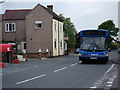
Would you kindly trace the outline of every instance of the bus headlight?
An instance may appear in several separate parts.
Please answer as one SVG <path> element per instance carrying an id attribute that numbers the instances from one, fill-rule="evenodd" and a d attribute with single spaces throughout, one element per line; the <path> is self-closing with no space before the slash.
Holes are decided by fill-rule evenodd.
<path id="1" fill-rule="evenodd" d="M 80 51 L 79 56 L 81 56 L 85 53 L 81 53 Z"/>
<path id="2" fill-rule="evenodd" d="M 79 56 L 82 56 L 81 52 L 80 54 L 79 52 Z"/>
<path id="3" fill-rule="evenodd" d="M 103 54 L 106 56 L 108 56 L 108 52 Z"/>

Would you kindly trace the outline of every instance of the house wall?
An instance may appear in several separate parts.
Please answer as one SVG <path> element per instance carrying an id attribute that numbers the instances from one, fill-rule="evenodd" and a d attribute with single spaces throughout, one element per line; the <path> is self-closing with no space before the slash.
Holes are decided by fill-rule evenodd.
<path id="1" fill-rule="evenodd" d="M 41 5 L 37 5 L 26 17 L 26 37 L 27 49 L 27 53 L 38 53 L 38 50 L 41 49 L 42 53 L 46 52 L 46 49 L 50 50 L 49 51 L 49 55 L 53 56 L 51 55 L 53 55 L 52 40 L 52 20 L 53 16 L 46 11 Z M 37 30 L 36 28 L 35 30 L 35 21 L 41 21 L 43 22 L 43 26 L 42 28 Z"/>
<path id="2" fill-rule="evenodd" d="M 64 55 L 64 36 L 63 27 L 63 23 L 57 20 L 53 19 L 53 56 Z M 56 41 L 56 49 L 55 46 L 55 39 Z M 62 43 L 62 48 L 61 45 L 61 41 Z M 55 28 L 55 26 L 56 27 L 56 31 Z M 56 26 L 55 25 L 56 23 Z"/>
<path id="3" fill-rule="evenodd" d="M 59 45 L 58 45 L 58 20 L 53 19 L 53 30 L 52 31 L 53 31 L 53 56 L 58 56 L 59 53 L 58 53 L 58 47 Z M 55 48 L 55 40 L 56 40 L 56 48 Z M 56 26 L 55 26 L 56 25 Z M 55 28 L 56 27 L 56 28 Z M 55 30 L 56 29 L 56 30 Z"/>
<path id="4" fill-rule="evenodd" d="M 25 41 L 25 20 L 5 20 L 7 21 L 3 21 L 3 41 L 10 41 L 11 43 L 11 41 L 15 42 L 15 38 L 16 38 L 18 45 L 19 43 L 20 45 L 21 41 Z M 5 24 L 7 23 L 15 23 L 16 27 L 16 31 L 14 32 L 6 32 L 5 29 Z"/>
<path id="5" fill-rule="evenodd" d="M 60 55 L 64 55 L 64 36 L 63 27 L 63 23 L 61 22 L 59 22 L 59 45 Z M 61 45 L 61 41 L 62 43 L 62 48 Z"/>

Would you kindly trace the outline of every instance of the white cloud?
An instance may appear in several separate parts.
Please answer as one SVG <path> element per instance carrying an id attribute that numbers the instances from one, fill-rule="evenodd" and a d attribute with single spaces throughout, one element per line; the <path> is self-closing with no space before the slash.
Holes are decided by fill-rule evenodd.
<path id="1" fill-rule="evenodd" d="M 84 10 L 83 14 L 84 12 L 84 14 L 97 13 L 98 9 L 99 8 L 87 8 L 89 9 Z"/>

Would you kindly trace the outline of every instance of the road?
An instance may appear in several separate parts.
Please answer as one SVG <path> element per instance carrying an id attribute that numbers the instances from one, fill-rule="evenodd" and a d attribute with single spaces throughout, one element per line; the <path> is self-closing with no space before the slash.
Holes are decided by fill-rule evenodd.
<path id="1" fill-rule="evenodd" d="M 73 54 L 71 55 L 45 59 L 42 60 L 38 59 L 28 59 L 28 61 L 26 62 L 22 62 L 19 64 L 4 64 L 6 65 L 4 69 L 3 67 L 2 74 L 2 84 L 3 88 L 85 88 L 88 90 L 92 90 L 96 88 L 99 88 L 108 89 L 112 88 L 113 83 L 118 77 L 118 65 L 113 63 L 112 61 L 108 61 L 108 63 L 106 64 L 86 64 L 78 63 L 78 55 L 75 55 Z M 118 88 L 117 82 L 116 84 L 113 88 Z"/>

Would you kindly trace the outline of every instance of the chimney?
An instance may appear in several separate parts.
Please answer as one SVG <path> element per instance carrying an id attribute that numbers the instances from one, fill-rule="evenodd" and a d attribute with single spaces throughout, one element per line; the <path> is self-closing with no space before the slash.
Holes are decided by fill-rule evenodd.
<path id="1" fill-rule="evenodd" d="M 53 5 L 47 5 L 47 8 L 52 11 L 53 11 Z"/>

